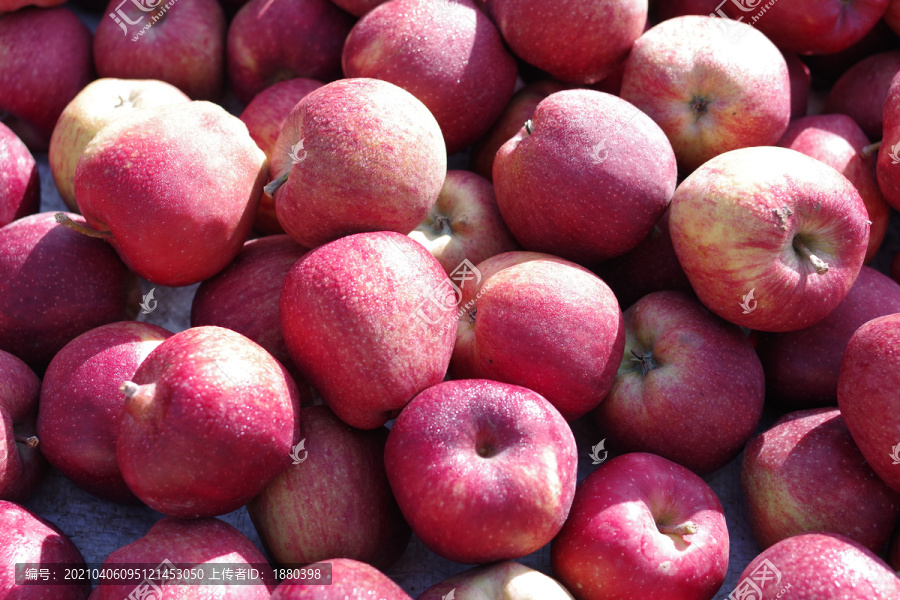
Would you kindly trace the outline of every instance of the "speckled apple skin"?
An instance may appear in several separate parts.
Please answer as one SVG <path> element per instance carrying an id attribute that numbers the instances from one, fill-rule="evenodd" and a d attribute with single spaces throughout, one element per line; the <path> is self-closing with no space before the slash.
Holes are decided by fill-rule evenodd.
<path id="1" fill-rule="evenodd" d="M 644 0 L 559 0 L 549 3 L 538 0 L 488 0 L 487 7 L 507 43 L 518 57 L 562 81 L 581 84 L 598 82 L 606 77 L 627 55 L 633 44 L 643 32 L 648 17 L 648 2 Z"/>
<path id="2" fill-rule="evenodd" d="M 102 326 L 82 334 L 64 347 L 52 360 L 44 376 L 37 426 L 41 452 L 52 465 L 83 489 L 100 498 L 125 503 L 139 503 L 122 478 L 116 459 L 116 437 L 124 409 L 123 395 L 119 388 L 123 382 L 132 378 L 143 360 L 172 333 L 152 324 L 133 321 L 123 321 Z"/>
<path id="3" fill-rule="evenodd" d="M 17 219 L 38 212 L 40 203 L 40 179 L 36 161 L 26 146 L 11 129 L 0 122 L 0 180 L 0 228 Z"/>
<path id="4" fill-rule="evenodd" d="M 739 581 L 749 578 L 767 559 L 778 572 L 781 578 L 773 578 L 770 566 L 770 575 L 760 587 L 762 591 L 762 598 L 774 598 L 786 588 L 791 586 L 781 597 L 793 600 L 820 600 L 824 598 L 839 598 L 843 600 L 894 600 L 900 596 L 900 579 L 883 560 L 861 545 L 839 534 L 827 533 L 807 533 L 785 539 L 765 550 L 750 562 L 741 575 Z M 760 583 L 758 575 L 754 582 Z"/>
<path id="5" fill-rule="evenodd" d="M 551 546 L 551 562 L 553 573 L 578 600 L 595 600 L 635 598 L 652 598 L 656 600 L 711 600 L 725 580 L 729 554 L 729 536 L 722 507 L 715 493 L 701 478 L 684 467 L 656 455 L 645 453 L 630 453 L 613 458 L 596 469 L 579 486 L 566 524 Z M 697 533 L 681 536 L 660 533 L 656 524 L 679 525 L 691 521 L 697 526 Z"/>
<path id="6" fill-rule="evenodd" d="M 52 358 L 64 345 L 82 333 L 100 325 L 135 317 L 140 296 L 139 282 L 105 241 L 85 236 L 58 224 L 53 213 L 41 213 L 20 219 L 0 229 L 0 348 L 21 358 L 41 376 Z M 73 220 L 84 225 L 85 220 L 74 214 L 66 213 Z"/>
<path id="7" fill-rule="evenodd" d="M 550 255 L 528 252 L 508 252 L 491 257 L 477 266 L 481 274 L 480 282 L 471 281 L 464 287 L 458 315 L 459 325 L 451 365 L 451 375 L 455 378 L 486 378 L 526 387 L 540 393 L 569 421 L 588 413 L 600 403 L 612 387 L 625 345 L 625 329 L 621 310 L 614 295 L 605 283 L 588 270 L 568 261 Z"/>
<path id="8" fill-rule="evenodd" d="M 353 26 L 355 19 L 328 0 L 251 0 L 240 9 L 230 24 L 227 39 L 227 72 L 230 85 L 240 102 L 247 103 L 257 94 L 274 83 L 284 80 L 299 77 L 330 81 L 341 77 L 341 53 L 345 38 Z"/>
<path id="9" fill-rule="evenodd" d="M 14 436 L 19 435 L 26 438 L 35 435 L 35 423 L 42 382 L 33 371 L 22 361 L 11 354 L 0 350 L 0 499 L 16 502 L 24 502 L 31 496 L 45 469 L 45 463 L 38 448 L 31 448 L 24 444 L 15 441 Z"/>
<path id="10" fill-rule="evenodd" d="M 305 439 L 306 458 L 300 465 L 293 465 L 275 478 L 248 504 L 247 509 L 256 529 L 273 559 L 280 564 L 302 564 L 320 562 L 336 556 L 362 561 L 386 570 L 402 555 L 409 542 L 411 532 L 396 503 L 385 473 L 384 449 L 389 430 L 384 427 L 369 431 L 356 430 L 340 421 L 327 406 L 311 406 L 301 410 L 301 439 Z"/>
<path id="11" fill-rule="evenodd" d="M 883 138 L 883 142 L 878 151 L 876 167 L 876 174 L 879 188 L 884 195 L 885 200 L 896 210 L 900 210 L 900 174 L 890 154 L 895 154 L 893 148 L 900 143 L 900 78 L 893 78 L 883 104 L 883 112 L 877 113 L 884 116 L 883 124 L 878 128 L 881 134 L 878 138 Z M 896 74 L 900 68 L 900 52 L 892 53 L 892 61 L 885 60 L 885 69 L 890 68 L 892 74 Z"/>
<path id="12" fill-rule="evenodd" d="M 167 339 L 143 361 L 131 381 L 142 386 L 136 397 L 125 399 L 125 413 L 120 421 L 116 444 L 117 463 L 129 488 L 150 507 L 170 516 L 197 518 L 224 514 L 242 507 L 272 479 L 291 465 L 290 450 L 299 440 L 299 401 L 296 387 L 285 369 L 257 343 L 229 329 L 209 326 L 190 328 Z"/>
<path id="13" fill-rule="evenodd" d="M 900 443 L 900 397 L 896 394 L 900 386 L 900 315 L 892 314 L 873 319 L 856 330 L 847 345 L 842 360 L 837 391 L 838 405 L 845 422 L 862 455 L 881 479 L 896 491 L 900 493 L 900 470 L 890 455 Z"/>
<path id="14" fill-rule="evenodd" d="M 407 90 L 424 103 L 439 123 L 449 155 L 461 151 L 482 137 L 500 115 L 512 97 L 517 75 L 516 61 L 506 49 L 499 33 L 489 18 L 477 8 L 472 0 L 451 0 L 444 2 L 429 0 L 394 0 L 373 9 L 354 26 L 345 42 L 342 59 L 345 77 L 370 77 L 391 82 Z"/>
<path id="15" fill-rule="evenodd" d="M 264 154 L 250 137 L 244 124 L 219 106 L 208 102 L 196 101 L 180 104 L 148 108 L 117 119 L 98 132 L 85 149 L 76 169 L 75 194 L 78 206 L 90 226 L 99 231 L 112 231 L 110 243 L 132 270 L 153 283 L 174 287 L 187 285 L 207 279 L 222 270 L 240 250 L 252 227 L 267 173 L 267 162 Z"/>
<path id="16" fill-rule="evenodd" d="M 762 414 L 765 395 L 764 372 L 753 347 L 738 327 L 713 315 L 691 295 L 675 291 L 660 291 L 646 296 L 624 312 L 626 340 L 615 382 L 607 396 L 591 415 L 609 439 L 608 446 L 623 452 L 643 451 L 660 455 L 703 475 L 721 468 L 737 455 L 754 432 Z M 644 376 L 633 352 L 642 355 L 650 351 L 655 366 Z"/>
<path id="17" fill-rule="evenodd" d="M 70 100 L 94 78 L 94 68 L 91 54 L 92 34 L 73 12 L 65 7 L 41 8 L 27 7 L 5 15 L 0 26 L 0 55 L 3 59 L 0 69 L 0 112 L 7 112 L 13 121 L 4 120 L 33 152 L 45 152 L 58 117 Z M 47 40 L 56 40 L 51 45 Z M 52 92 L 47 88 L 52 85 Z"/>
<path id="18" fill-rule="evenodd" d="M 425 106 L 410 93 L 388 82 L 364 78 L 338 80 L 308 94 L 292 110 L 278 138 L 272 159 L 271 180 L 289 173 L 288 179 L 275 193 L 276 215 L 285 232 L 302 245 L 312 248 L 352 233 L 379 231 L 394 231 L 406 234 L 421 222 L 436 201 L 446 175 L 447 157 L 443 139 L 437 122 Z M 301 140 L 302 146 L 295 154 L 301 161 L 294 164 L 290 152 Z"/>
<path id="19" fill-rule="evenodd" d="M 223 564 L 217 570 L 220 574 L 226 565 L 234 569 L 235 565 L 248 564 L 259 570 L 265 584 L 244 582 L 231 585 L 221 582 L 209 585 L 192 585 L 162 586 L 164 597 L 185 600 L 268 600 L 277 583 L 271 568 L 263 568 L 269 563 L 251 541 L 231 525 L 217 519 L 194 519 L 190 520 L 167 517 L 154 524 L 145 535 L 135 541 L 112 552 L 103 563 L 104 568 L 126 568 L 133 563 L 150 570 L 166 560 L 183 569 L 198 565 Z M 120 600 L 127 597 L 136 587 L 134 583 L 119 584 L 101 581 L 90 600 Z M 211 576 L 213 567 L 205 571 L 207 577 Z"/>
<path id="20" fill-rule="evenodd" d="M 793 412 L 784 416 L 769 429 L 751 440 L 744 451 L 741 467 L 741 480 L 749 523 L 759 546 L 764 549 L 785 538 L 802 533 L 819 531 L 839 533 L 857 541 L 874 552 L 881 552 L 888 540 L 900 510 L 900 496 L 879 479 L 860 453 L 837 409 L 820 408 Z"/>
<path id="21" fill-rule="evenodd" d="M 875 175 L 876 156 L 863 154 L 862 150 L 870 144 L 868 137 L 851 118 L 843 114 L 815 115 L 793 120 L 777 145 L 795 150 L 821 161 L 839 171 L 853 183 L 865 204 L 871 224 L 865 263 L 871 262 L 882 244 L 888 225 L 890 208 L 880 190 Z"/>
<path id="22" fill-rule="evenodd" d="M 806 408 L 837 405 L 838 380 L 843 354 L 848 342 L 856 330 L 869 320 L 889 314 L 900 313 L 900 285 L 885 275 L 864 265 L 845 299 L 826 317 L 814 325 L 793 332 L 773 333 L 758 332 L 756 336 L 756 348 L 766 374 L 767 398 L 785 407 Z"/>
<path id="23" fill-rule="evenodd" d="M 562 91 L 550 95 L 538 104 L 533 117 L 533 134 L 523 128 L 497 151 L 493 166 L 493 178 L 499 207 L 505 221 L 520 244 L 527 250 L 550 253 L 582 264 L 591 264 L 623 254 L 637 246 L 649 233 L 668 206 L 676 186 L 677 171 L 675 156 L 665 134 L 651 119 L 624 100 L 603 92 L 579 89 Z"/>
<path id="24" fill-rule="evenodd" d="M 389 434 L 384 456 L 387 474 L 397 502 L 415 534 L 436 554 L 459 563 L 485 563 L 521 557 L 542 548 L 558 533 L 566 519 L 575 491 L 577 472 L 577 450 L 571 429 L 556 409 L 541 395 L 519 386 L 481 379 L 443 382 L 422 392 L 400 413 Z M 484 445 L 491 450 L 487 457 L 479 452 Z"/>
<path id="25" fill-rule="evenodd" d="M 776 46 L 758 31 L 747 25 L 734 23 L 734 36 L 724 35 L 716 17 L 690 15 L 667 20 L 649 30 L 637 40 L 625 64 L 621 96 L 649 115 L 665 132 L 674 150 L 682 174 L 687 175 L 708 160 L 724 152 L 750 146 L 774 145 L 787 129 L 791 113 L 790 79 L 785 59 Z M 697 115 L 693 107 L 695 98 L 706 102 L 705 113 Z"/>
<path id="26" fill-rule="evenodd" d="M 271 600 L 347 600 L 351 598 L 361 600 L 414 600 L 408 594 L 386 575 L 371 565 L 347 558 L 333 558 L 323 562 L 332 563 L 332 585 L 307 585 L 286 580 L 279 585 L 272 594 Z"/>
<path id="27" fill-rule="evenodd" d="M 456 336 L 457 308 L 453 301 L 442 304 L 449 279 L 440 264 L 425 248 L 405 235 L 391 232 L 377 232 L 347 236 L 311 251 L 293 266 L 285 279 L 280 305 L 282 329 L 290 356 L 337 416 L 349 425 L 363 429 L 375 429 L 396 415 L 417 393 L 442 381 L 446 373 Z"/>
<path id="28" fill-rule="evenodd" d="M 416 599 L 419 600 L 444 600 L 452 591 L 455 598 L 477 600 L 573 600 L 572 595 L 558 582 L 547 575 L 514 561 L 505 561 L 487 565 L 477 566 L 432 585 Z"/>
<path id="29" fill-rule="evenodd" d="M 773 147 L 756 147 L 731 151 L 710 160 L 681 183 L 675 193 L 670 211 L 670 230 L 676 254 L 697 296 L 712 312 L 740 326 L 763 331 L 791 331 L 805 328 L 825 318 L 846 296 L 861 269 L 869 237 L 868 219 L 864 203 L 852 183 L 830 166 L 793 150 Z M 829 266 L 823 275 L 793 245 L 796 236 L 805 241 L 810 251 Z M 741 300 L 754 289 L 754 301 L 745 304 L 753 309 L 746 315 Z"/>

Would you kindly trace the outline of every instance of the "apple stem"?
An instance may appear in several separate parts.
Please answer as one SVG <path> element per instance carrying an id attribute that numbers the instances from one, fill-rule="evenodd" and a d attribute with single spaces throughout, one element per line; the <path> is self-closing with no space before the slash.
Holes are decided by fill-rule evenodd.
<path id="1" fill-rule="evenodd" d="M 284 174 L 271 182 L 264 187 L 264 193 L 269 197 L 273 197 L 274 193 L 287 181 L 290 171 L 289 171 Z"/>
<path id="2" fill-rule="evenodd" d="M 35 436 L 25 437 L 18 435 L 13 435 L 16 442 L 25 444 L 30 448 L 36 448 L 39 444 L 39 439 Z"/>
<path id="3" fill-rule="evenodd" d="M 860 152 L 861 156 L 867 157 L 878 151 L 881 145 L 882 145 L 882 141 L 879 141 L 864 147 Z"/>
<path id="4" fill-rule="evenodd" d="M 57 223 L 84 235 L 91 237 L 105 239 L 109 239 L 113 237 L 113 234 L 109 231 L 98 231 L 87 226 L 74 221 L 63 212 L 58 212 L 54 215 Z"/>
<path id="5" fill-rule="evenodd" d="M 688 521 L 684 523 L 676 525 L 656 525 L 659 531 L 664 534 L 681 536 L 693 534 L 697 533 L 699 530 L 698 526 L 692 521 Z"/>
<path id="6" fill-rule="evenodd" d="M 812 253 L 802 240 L 799 237 L 794 239 L 793 246 L 798 251 L 813 264 L 818 274 L 823 275 L 828 272 L 829 268 L 828 264 Z"/>
<path id="7" fill-rule="evenodd" d="M 529 135 L 533 134 L 534 130 L 533 121 L 530 119 L 525 122 L 524 127 Z"/>

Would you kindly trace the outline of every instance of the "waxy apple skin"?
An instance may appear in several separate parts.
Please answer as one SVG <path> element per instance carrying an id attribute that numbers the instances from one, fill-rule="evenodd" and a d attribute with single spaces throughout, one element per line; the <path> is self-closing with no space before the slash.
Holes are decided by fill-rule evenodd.
<path id="1" fill-rule="evenodd" d="M 150 507 L 173 517 L 196 518 L 225 514 L 241 507 L 261 491 L 270 480 L 291 465 L 291 448 L 298 442 L 299 402 L 296 387 L 285 369 L 268 352 L 247 337 L 222 327 L 193 327 L 167 339 L 144 359 L 131 381 L 124 383 L 125 413 L 121 419 L 116 440 L 117 463 L 129 488 Z"/>
<path id="2" fill-rule="evenodd" d="M 35 423 L 42 382 L 24 362 L 11 354 L 0 350 L 0 499 L 24 503 L 32 494 L 44 472 L 46 464 L 43 459 L 41 448 L 27 444 L 27 440 L 36 434 Z"/>
<path id="3" fill-rule="evenodd" d="M 391 429 L 384 455 L 386 471 L 397 502 L 415 534 L 436 554 L 457 562 L 484 563 L 524 556 L 544 546 L 559 532 L 569 512 L 575 490 L 578 460 L 574 437 L 567 423 L 546 399 L 527 388 L 486 380 L 477 379 L 443 382 L 422 392 L 402 411 Z"/>
<path id="4" fill-rule="evenodd" d="M 675 156 L 665 134 L 653 121 L 634 106 L 612 95 L 591 90 L 563 90 L 550 95 L 539 103 L 530 124 L 498 149 L 493 166 L 493 179 L 500 212 L 518 242 L 527 250 L 550 253 L 581 264 L 591 264 L 623 254 L 637 246 L 648 234 L 667 208 L 675 189 L 677 173 Z"/>
<path id="5" fill-rule="evenodd" d="M 571 594 L 558 582 L 544 574 L 514 561 L 504 561 L 488 565 L 478 566 L 448 578 L 431 586 L 416 599 L 419 600 L 444 600 L 452 591 L 457 598 L 507 600 L 574 600 Z"/>
<path id="6" fill-rule="evenodd" d="M 625 333 L 621 310 L 615 297 L 606 284 L 592 273 L 573 263 L 550 255 L 528 252 L 507 252 L 478 264 L 481 280 L 462 287 L 458 331 L 451 364 L 451 375 L 455 378 L 485 378 L 527 387 L 546 397 L 567 420 L 579 418 L 597 406 L 612 387 L 625 344 Z"/>
<path id="7" fill-rule="evenodd" d="M 894 157 L 900 156 L 900 77 L 895 76 L 891 82 L 886 98 L 883 104 L 883 139 L 878 151 L 876 169 L 877 181 L 886 201 L 896 210 L 900 210 L 900 171 Z M 895 72 L 900 73 L 900 53 L 898 53 L 898 59 Z"/>
<path id="8" fill-rule="evenodd" d="M 830 166 L 793 150 L 774 147 L 757 147 L 736 150 L 717 156 L 692 173 L 676 190 L 670 211 L 670 230 L 675 251 L 699 299 L 714 313 L 735 324 L 752 329 L 777 332 L 802 329 L 822 320 L 843 301 L 861 269 L 869 237 L 868 216 L 863 202 L 853 184 Z"/>
<path id="9" fill-rule="evenodd" d="M 63 562 L 74 568 L 86 568 L 83 556 L 69 538 L 53 524 L 15 503 L 0 500 L 0 596 L 13 600 L 85 600 L 91 592 L 90 583 L 37 585 L 16 585 L 16 563 L 34 563 L 56 569 Z"/>
<path id="10" fill-rule="evenodd" d="M 273 592 L 270 600 L 345 600 L 359 596 L 361 589 L 363 593 L 379 600 L 413 600 L 409 595 L 384 573 L 366 563 L 346 558 L 332 558 L 326 561 L 332 565 L 332 583 L 328 585 L 305 584 L 297 580 L 284 580 Z"/>
<path id="11" fill-rule="evenodd" d="M 860 451 L 874 471 L 895 491 L 900 492 L 900 470 L 893 456 L 900 456 L 900 397 L 896 394 L 900 386 L 900 314 L 891 314 L 869 321 L 856 330 L 847 345 L 842 360 L 837 391 L 838 405 L 844 420 Z"/>
<path id="12" fill-rule="evenodd" d="M 40 213 L 17 220 L 0 229 L 0 348 L 17 355 L 41 376 L 52 358 L 64 345 L 82 333 L 100 325 L 135 317 L 140 296 L 139 282 L 105 241 L 84 236 L 58 224 L 52 213 Z M 84 225 L 84 219 L 69 212 L 68 217 Z"/>
<path id="13" fill-rule="evenodd" d="M 629 453 L 611 459 L 592 472 L 579 486 L 566 524 L 551 546 L 551 563 L 554 574 L 578 600 L 600 600 L 650 598 L 657 600 L 711 600 L 725 580 L 729 554 L 729 538 L 722 507 L 715 493 L 701 478 L 685 468 L 653 454 Z"/>
<path id="14" fill-rule="evenodd" d="M 312 250 L 292 267 L 284 281 L 280 304 L 282 330 L 290 356 L 335 414 L 347 424 L 362 429 L 375 429 L 393 417 L 419 392 L 442 381 L 446 373 L 456 337 L 457 308 L 446 304 L 449 280 L 440 264 L 425 248 L 405 235 L 391 232 L 376 232 L 348 236 Z"/>
<path id="15" fill-rule="evenodd" d="M 866 464 L 837 409 L 820 408 L 787 413 L 769 429 L 751 440 L 744 450 L 741 466 L 741 481 L 749 523 L 758 544 L 764 549 L 787 537 L 809 532 L 829 532 L 843 534 L 879 554 L 887 542 L 900 510 L 900 494 L 893 491 Z"/>
<path id="16" fill-rule="evenodd" d="M 40 179 L 36 161 L 26 146 L 10 128 L 0 122 L 0 181 L 0 227 L 25 216 L 38 212 L 40 203 Z"/>
<path id="17" fill-rule="evenodd" d="M 110 243 L 134 272 L 156 284 L 177 287 L 202 281 L 221 271 L 240 250 L 251 229 L 267 172 L 267 159 L 250 137 L 244 124 L 219 106 L 208 102 L 194 102 L 149 108 L 119 118 L 102 129 L 85 148 L 75 173 L 75 192 L 79 208 L 92 229 L 111 232 Z"/>
<path id="18" fill-rule="evenodd" d="M 311 248 L 350 234 L 375 231 L 394 231 L 406 234 L 421 222 L 435 203 L 446 175 L 446 151 L 438 123 L 424 105 L 410 93 L 388 82 L 364 77 L 333 82 L 308 94 L 292 110 L 276 142 L 271 168 L 271 179 L 287 178 L 274 194 L 277 217 L 285 232 L 302 245 Z"/>
<path id="19" fill-rule="evenodd" d="M 790 79 L 784 57 L 775 45 L 752 27 L 739 23 L 728 25 L 736 31 L 735 40 L 723 33 L 715 17 L 691 15 L 667 20 L 650 29 L 636 41 L 626 62 L 622 82 L 621 97 L 639 108 L 652 118 L 668 136 L 683 175 L 689 174 L 706 161 L 722 153 L 739 148 L 775 144 L 787 128 L 791 113 Z"/>
<path id="20" fill-rule="evenodd" d="M 116 434 L 125 409 L 121 389 L 122 381 L 131 380 L 142 361 L 172 333 L 153 324 L 131 321 L 123 321 L 98 327 L 75 338 L 56 354 L 45 372 L 37 421 L 37 429 L 41 451 L 52 465 L 83 489 L 100 498 L 125 503 L 140 503 L 122 478 L 116 459 Z"/>
<path id="21" fill-rule="evenodd" d="M 305 440 L 303 462 L 293 465 L 277 476 L 248 504 L 247 509 L 256 529 L 273 559 L 280 564 L 302 564 L 320 562 L 336 556 L 363 561 L 381 569 L 389 568 L 403 553 L 409 542 L 411 532 L 396 503 L 386 476 L 383 458 L 388 429 L 384 427 L 369 431 L 363 431 L 347 426 L 326 406 L 311 406 L 301 410 L 300 438 Z"/>
<path id="22" fill-rule="evenodd" d="M 646 296 L 624 312 L 626 343 L 616 379 L 608 395 L 592 413 L 592 417 L 609 440 L 609 446 L 624 452 L 653 452 L 703 475 L 722 467 L 737 455 L 754 432 L 762 414 L 765 392 L 763 369 L 753 347 L 738 327 L 713 315 L 691 295 L 674 291 L 661 291 Z"/>

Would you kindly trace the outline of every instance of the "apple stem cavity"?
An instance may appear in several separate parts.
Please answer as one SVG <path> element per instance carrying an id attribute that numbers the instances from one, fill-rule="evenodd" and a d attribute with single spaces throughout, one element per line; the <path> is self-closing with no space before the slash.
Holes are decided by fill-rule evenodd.
<path id="1" fill-rule="evenodd" d="M 688 521 L 677 525 L 665 525 L 657 524 L 657 527 L 661 534 L 681 536 L 694 534 L 699 531 L 699 527 L 692 521 Z"/>
<path id="2" fill-rule="evenodd" d="M 864 147 L 859 153 L 864 157 L 870 156 L 879 150 L 881 145 L 882 145 L 882 141 L 879 141 Z"/>
<path id="3" fill-rule="evenodd" d="M 91 237 L 103 239 L 109 239 L 113 237 L 113 234 L 109 231 L 98 231 L 85 225 L 75 222 L 63 212 L 57 212 L 54 216 L 57 223 L 58 223 L 81 234 Z"/>
<path id="4" fill-rule="evenodd" d="M 823 275 L 828 272 L 829 268 L 828 264 L 815 255 L 810 250 L 799 236 L 796 236 L 793 241 L 793 247 L 803 256 L 813 264 L 818 274 Z"/>
<path id="5" fill-rule="evenodd" d="M 653 359 L 652 351 L 648 351 L 642 354 L 632 349 L 631 353 L 633 356 L 632 361 L 638 362 L 640 367 L 642 376 L 646 376 L 650 371 L 658 366 Z"/>
<path id="6" fill-rule="evenodd" d="M 25 444 L 29 448 L 36 448 L 39 444 L 39 440 L 36 436 L 32 436 L 26 437 L 18 435 L 14 435 L 15 442 Z"/>
<path id="7" fill-rule="evenodd" d="M 274 193 L 287 181 L 290 171 L 289 171 L 284 174 L 271 182 L 264 187 L 264 193 L 269 197 L 273 197 Z"/>

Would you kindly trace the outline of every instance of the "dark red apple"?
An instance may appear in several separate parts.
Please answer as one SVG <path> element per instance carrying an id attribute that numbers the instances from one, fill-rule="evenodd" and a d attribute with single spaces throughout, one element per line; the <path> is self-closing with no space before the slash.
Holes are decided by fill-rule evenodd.
<path id="1" fill-rule="evenodd" d="M 841 113 L 850 116 L 862 129 L 870 140 L 878 140 L 882 138 L 884 106 L 892 80 L 900 70 L 900 51 L 876 53 L 865 58 L 851 67 L 834 83 L 829 92 L 823 111 L 827 113 Z"/>
<path id="2" fill-rule="evenodd" d="M 37 163 L 29 150 L 13 131 L 0 121 L 0 228 L 17 219 L 38 212 L 40 203 L 40 180 Z"/>
<path id="3" fill-rule="evenodd" d="M 802 62 L 796 54 L 789 52 L 782 52 L 787 66 L 790 81 L 791 101 L 791 118 L 796 119 L 807 115 L 809 96 L 811 85 L 811 73 L 809 68 L 806 64 Z"/>
<path id="4" fill-rule="evenodd" d="M 900 73 L 891 81 L 883 107 L 883 137 L 878 152 L 876 168 L 877 181 L 886 201 L 896 210 L 900 210 L 900 168 L 896 165 L 900 164 Z M 897 67 L 900 68 L 900 60 Z"/>
<path id="5" fill-rule="evenodd" d="M 32 494 L 45 470 L 45 463 L 41 455 L 43 448 L 38 449 L 41 439 L 35 436 L 36 430 L 35 423 L 41 388 L 41 380 L 24 362 L 11 354 L 0 350 L 0 499 L 24 503 Z"/>
<path id="6" fill-rule="evenodd" d="M 326 561 L 332 565 L 331 585 L 308 584 L 295 580 L 285 580 L 277 587 L 272 595 L 270 600 L 347 600 L 362 593 L 381 600 L 413 600 L 407 593 L 382 572 L 366 563 L 346 558 L 333 558 Z"/>

